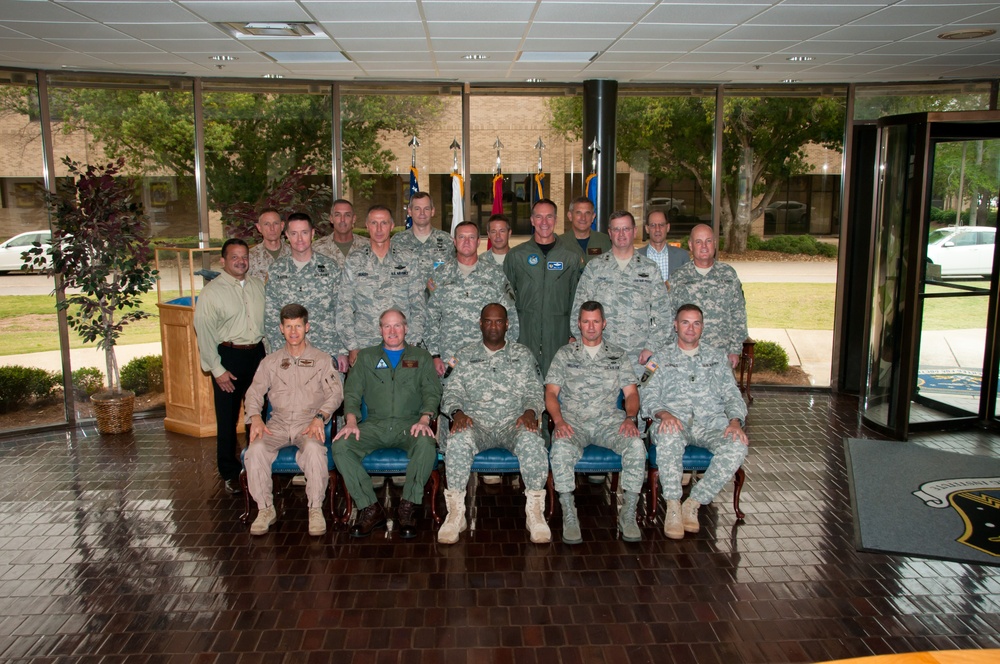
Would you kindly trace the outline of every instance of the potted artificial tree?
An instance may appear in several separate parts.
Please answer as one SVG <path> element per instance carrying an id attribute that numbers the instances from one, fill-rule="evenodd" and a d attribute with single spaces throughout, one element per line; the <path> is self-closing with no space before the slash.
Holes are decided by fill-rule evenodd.
<path id="1" fill-rule="evenodd" d="M 31 250 L 33 265 L 62 275 L 56 286 L 66 296 L 56 307 L 68 310 L 68 325 L 87 343 L 95 342 L 106 353 L 107 389 L 91 397 L 100 433 L 119 433 L 131 431 L 134 393 L 121 389 L 115 346 L 124 326 L 150 315 L 136 308 L 142 295 L 154 287 L 156 279 L 149 236 L 149 222 L 140 203 L 134 202 L 135 182 L 122 174 L 124 158 L 102 166 L 84 165 L 64 156 L 64 161 L 73 183 L 45 197 L 52 227 L 51 267 L 39 246 Z"/>

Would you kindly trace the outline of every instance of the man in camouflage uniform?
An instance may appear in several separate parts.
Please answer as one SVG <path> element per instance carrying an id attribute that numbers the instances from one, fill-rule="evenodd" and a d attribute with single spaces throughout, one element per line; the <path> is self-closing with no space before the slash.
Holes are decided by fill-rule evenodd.
<path id="1" fill-rule="evenodd" d="M 262 237 L 262 241 L 251 249 L 249 255 L 249 269 L 246 275 L 258 278 L 266 283 L 268 276 L 268 269 L 273 262 L 290 254 L 290 247 L 281 239 L 285 224 L 277 210 L 270 208 L 262 211 L 255 226 Z"/>
<path id="2" fill-rule="evenodd" d="M 520 325 L 519 342 L 527 346 L 535 356 L 541 370 L 545 376 L 553 356 L 570 338 L 570 316 L 582 264 L 579 254 L 557 244 L 558 237 L 553 232 L 557 215 L 557 205 L 549 199 L 542 199 L 533 204 L 531 216 L 534 233 L 531 239 L 512 249 L 504 262 L 504 271 L 513 290 Z"/>
<path id="3" fill-rule="evenodd" d="M 667 345 L 672 333 L 670 297 L 655 263 L 634 250 L 635 218 L 627 211 L 617 211 L 610 216 L 609 225 L 613 245 L 612 250 L 591 260 L 585 267 L 577 288 L 573 311 L 573 335 L 579 339 L 580 331 L 577 322 L 581 304 L 587 301 L 601 301 L 608 324 L 603 335 L 608 342 L 624 348 L 628 354 L 637 376 L 641 376 L 646 362 L 654 349 Z"/>
<path id="4" fill-rule="evenodd" d="M 277 518 L 273 504 L 271 466 L 281 448 L 293 445 L 297 447 L 296 462 L 305 474 L 309 513 L 309 535 L 318 536 L 327 532 L 322 507 L 329 481 L 325 426 L 343 400 L 342 386 L 331 356 L 308 344 L 306 336 L 310 329 L 308 312 L 305 307 L 294 303 L 283 306 L 280 313 L 280 327 L 285 340 L 284 346 L 274 351 L 261 362 L 246 397 L 247 426 L 250 443 L 244 458 L 249 491 L 260 510 L 249 531 L 253 535 L 264 535 Z M 271 406 L 271 416 L 265 425 L 260 415 L 266 396 Z"/>
<path id="5" fill-rule="evenodd" d="M 486 449 L 503 448 L 512 451 L 518 458 L 526 497 L 526 523 L 532 543 L 548 543 L 552 535 L 543 515 L 545 494 L 544 487 L 548 473 L 548 455 L 544 441 L 538 431 L 538 419 L 543 407 L 543 392 L 540 374 L 533 356 L 523 345 L 505 340 L 508 327 L 507 311 L 503 305 L 492 303 L 483 307 L 480 319 L 481 341 L 466 346 L 457 353 L 454 371 L 445 387 L 440 409 L 452 420 L 451 432 L 445 453 L 445 460 L 448 488 L 444 491 L 449 513 L 438 534 L 438 542 L 451 544 L 457 541 L 460 532 L 466 530 L 465 507 L 466 488 L 475 454 Z"/>
<path id="6" fill-rule="evenodd" d="M 743 427 L 747 411 L 724 350 L 701 343 L 703 324 L 702 312 L 695 304 L 683 304 L 675 316 L 676 342 L 656 351 L 658 368 L 642 388 L 642 411 L 644 416 L 660 420 L 652 433 L 663 496 L 666 503 L 664 533 L 668 538 L 681 539 L 685 532 L 699 532 L 698 507 L 711 502 L 742 464 L 747 454 L 749 442 Z M 711 464 L 701 480 L 691 489 L 689 497 L 681 505 L 682 487 L 682 459 L 686 445 L 702 446 L 714 454 Z"/>
<path id="7" fill-rule="evenodd" d="M 434 272 L 433 281 L 434 287 L 428 302 L 429 323 L 426 336 L 428 349 L 435 359 L 435 367 L 439 376 L 444 376 L 447 362 L 462 348 L 480 339 L 480 314 L 483 306 L 493 302 L 500 303 L 511 312 L 509 338 L 516 341 L 518 334 L 518 320 L 510 287 L 501 267 L 492 260 L 479 260 L 478 250 L 480 242 L 479 230 L 474 222 L 463 222 L 457 225 L 455 239 L 456 257 L 447 261 Z"/>
<path id="8" fill-rule="evenodd" d="M 551 459 L 552 474 L 563 512 L 563 541 L 568 544 L 581 543 L 582 538 L 574 500 L 575 478 L 574 468 L 588 445 L 592 444 L 607 448 L 621 455 L 622 461 L 621 483 L 624 490 L 624 500 L 617 520 L 624 541 L 636 542 L 641 540 L 641 533 L 636 522 L 636 508 L 645 473 L 646 451 L 637 427 L 639 401 L 636 378 L 624 349 L 603 341 L 603 333 L 606 323 L 601 304 L 594 301 L 582 303 L 579 316 L 580 339 L 559 349 L 554 358 L 545 379 L 545 405 L 554 425 Z M 619 393 L 623 394 L 624 414 L 617 405 Z"/>
<path id="9" fill-rule="evenodd" d="M 423 281 L 426 283 L 436 269 L 455 255 L 455 248 L 451 235 L 431 225 L 435 212 L 432 198 L 428 192 L 416 192 L 410 199 L 407 210 L 412 220 L 411 228 L 397 234 L 392 239 L 392 245 L 410 251 L 417 255 L 421 261 Z"/>
<path id="10" fill-rule="evenodd" d="M 365 218 L 371 243 L 346 259 L 340 291 L 336 299 L 336 314 L 339 332 L 349 353 L 349 359 L 352 366 L 359 350 L 379 343 L 379 317 L 386 309 L 397 308 L 406 316 L 408 328 L 408 341 L 414 345 L 424 345 L 427 316 L 426 300 L 424 293 L 425 284 L 418 266 L 418 258 L 412 253 L 390 242 L 393 221 L 391 212 L 386 206 L 376 205 L 370 208 Z"/>
<path id="11" fill-rule="evenodd" d="M 335 295 L 341 288 L 341 271 L 334 261 L 325 255 L 313 251 L 312 244 L 315 231 L 310 215 L 303 213 L 293 213 L 288 219 L 286 233 L 291 251 L 290 255 L 277 261 L 271 266 L 265 290 L 265 323 L 266 333 L 271 350 L 280 348 L 285 344 L 280 327 L 280 309 L 288 303 L 300 303 L 313 313 L 310 318 L 311 342 L 318 349 L 335 357 L 338 369 L 345 373 L 347 368 L 346 348 L 338 333 L 334 308 Z"/>
<path id="12" fill-rule="evenodd" d="M 368 238 L 353 232 L 355 220 L 355 213 L 352 203 L 344 199 L 338 199 L 332 203 L 329 218 L 333 231 L 330 235 L 320 238 L 313 243 L 314 250 L 335 260 L 342 270 L 347 256 L 356 253 L 369 244 Z"/>
<path id="13" fill-rule="evenodd" d="M 582 196 L 573 200 L 567 213 L 567 220 L 570 225 L 559 238 L 559 245 L 579 255 L 582 259 L 584 265 L 588 264 L 592 259 L 605 254 L 611 250 L 612 244 L 611 238 L 606 234 L 592 229 L 595 213 L 594 204 L 589 198 Z"/>
<path id="14" fill-rule="evenodd" d="M 748 337 L 746 306 L 742 285 L 734 269 L 729 265 L 716 261 L 716 239 L 710 226 L 699 224 L 692 229 L 689 242 L 692 260 L 671 274 L 671 300 L 676 308 L 684 304 L 696 304 L 704 313 L 704 339 L 709 345 L 723 350 L 727 353 L 732 369 L 738 365 L 744 340 Z"/>

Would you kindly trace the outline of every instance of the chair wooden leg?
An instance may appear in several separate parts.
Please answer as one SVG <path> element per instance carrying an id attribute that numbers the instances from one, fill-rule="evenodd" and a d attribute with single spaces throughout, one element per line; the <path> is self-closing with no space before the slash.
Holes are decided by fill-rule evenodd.
<path id="1" fill-rule="evenodd" d="M 248 482 L 246 470 L 242 469 L 239 476 L 240 484 L 242 489 L 244 500 L 244 512 L 240 517 L 240 521 L 244 524 L 249 523 L 250 517 L 250 496 L 248 486 Z"/>
<path id="2" fill-rule="evenodd" d="M 431 494 L 430 498 L 431 502 L 431 513 L 433 521 L 436 525 L 440 525 L 442 520 L 437 511 L 437 498 L 440 490 L 441 478 L 438 470 L 433 470 L 430 477 L 431 490 Z"/>
<path id="3" fill-rule="evenodd" d="M 658 487 L 658 468 L 650 468 L 647 473 L 650 490 L 649 511 L 649 518 L 651 522 L 655 522 L 658 511 L 659 494 Z"/>
<path id="4" fill-rule="evenodd" d="M 329 510 L 332 521 L 336 524 L 339 520 L 336 511 L 336 505 L 335 501 L 336 497 L 336 483 L 338 480 L 338 474 L 334 471 L 329 471 L 328 486 Z"/>
<path id="5" fill-rule="evenodd" d="M 340 522 L 345 525 L 349 523 L 350 518 L 353 507 L 353 502 L 349 492 L 343 479 L 338 475 L 338 481 L 343 488 L 344 504 L 344 509 L 340 518 Z"/>
<path id="6" fill-rule="evenodd" d="M 736 516 L 738 520 L 744 520 L 745 514 L 740 509 L 739 504 L 741 491 L 745 480 L 745 472 L 741 465 L 734 476 L 734 494 L 733 503 Z"/>
<path id="7" fill-rule="evenodd" d="M 552 474 L 550 469 L 548 475 L 546 484 L 549 497 L 548 514 L 548 520 L 551 520 L 554 514 L 555 498 L 554 482 Z"/>

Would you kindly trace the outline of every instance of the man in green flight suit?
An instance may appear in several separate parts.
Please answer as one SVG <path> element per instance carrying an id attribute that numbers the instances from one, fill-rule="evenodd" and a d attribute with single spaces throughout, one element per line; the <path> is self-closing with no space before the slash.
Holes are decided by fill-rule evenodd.
<path id="1" fill-rule="evenodd" d="M 357 520 L 350 533 L 352 537 L 363 537 L 386 524 L 386 514 L 375 495 L 370 479 L 361 462 L 368 453 L 381 448 L 399 448 L 407 451 L 409 459 L 402 496 L 397 511 L 397 520 L 401 538 L 416 538 L 416 508 L 422 501 L 424 489 L 436 462 L 436 440 L 429 423 L 438 411 L 442 388 L 431 357 L 427 350 L 406 343 L 406 317 L 399 309 L 390 308 L 380 315 L 379 323 L 383 343 L 361 350 L 346 379 L 344 405 L 345 425 L 335 438 L 333 453 L 336 466 L 359 510 Z M 367 418 L 360 422 L 362 398 L 367 408 Z"/>
<path id="2" fill-rule="evenodd" d="M 504 262 L 504 271 L 515 294 L 515 304 L 520 323 L 519 343 L 528 347 L 535 356 L 543 375 L 547 372 L 550 363 L 557 350 L 570 340 L 570 316 L 583 260 L 580 254 L 557 244 L 558 237 L 553 232 L 557 217 L 557 205 L 549 199 L 541 199 L 532 206 L 531 220 L 535 231 L 530 240 L 512 249 Z"/>

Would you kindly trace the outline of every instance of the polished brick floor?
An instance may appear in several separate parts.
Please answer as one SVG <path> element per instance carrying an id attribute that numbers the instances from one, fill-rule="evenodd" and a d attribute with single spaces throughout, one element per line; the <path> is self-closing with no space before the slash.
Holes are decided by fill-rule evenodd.
<path id="1" fill-rule="evenodd" d="M 735 526 L 728 491 L 702 514 L 703 532 L 680 542 L 666 540 L 658 528 L 646 528 L 646 541 L 631 546 L 616 539 L 613 511 L 602 488 L 586 485 L 578 490 L 585 544 L 532 546 L 522 528 L 522 499 L 511 485 L 480 488 L 478 529 L 453 547 L 439 547 L 428 528 L 413 542 L 379 536 L 359 543 L 337 529 L 318 539 L 307 536 L 303 494 L 293 488 L 285 516 L 268 536 L 251 538 L 237 519 L 243 502 L 226 495 L 214 476 L 213 443 L 165 433 L 158 421 L 140 422 L 133 436 L 101 439 L 92 429 L 0 439 L 0 660 L 44 662 L 510 662 L 524 663 L 643 662 L 672 663 L 806 662 L 893 652 L 1000 646 L 1000 568 L 858 553 L 854 547 L 841 437 L 870 435 L 856 425 L 856 400 L 822 394 L 761 391 L 751 409 L 748 481 L 743 497 L 746 522 Z M 1000 437 L 975 433 L 923 438 L 914 443 L 974 454 L 1000 456 Z"/>

